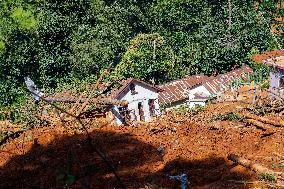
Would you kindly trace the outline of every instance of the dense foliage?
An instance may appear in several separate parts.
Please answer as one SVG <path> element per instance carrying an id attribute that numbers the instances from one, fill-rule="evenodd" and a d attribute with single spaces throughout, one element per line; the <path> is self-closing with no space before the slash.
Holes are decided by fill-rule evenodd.
<path id="1" fill-rule="evenodd" d="M 112 73 L 110 79 L 122 79 L 128 77 L 134 77 L 157 84 L 188 75 L 199 73 L 209 74 L 226 71 L 237 65 L 250 62 L 250 58 L 253 53 L 278 48 L 283 44 L 283 23 L 277 22 L 276 17 L 283 16 L 283 9 L 279 8 L 280 1 L 232 0 L 97 0 L 69 0 L 65 1 L 49 0 L 5 0 L 0 2 L 0 106 L 7 106 L 14 103 L 18 103 L 24 99 L 23 77 L 29 75 L 45 90 L 57 87 L 59 83 L 79 82 L 96 78 L 102 70 L 112 63 Z M 277 24 L 273 36 L 271 30 L 272 24 Z"/>

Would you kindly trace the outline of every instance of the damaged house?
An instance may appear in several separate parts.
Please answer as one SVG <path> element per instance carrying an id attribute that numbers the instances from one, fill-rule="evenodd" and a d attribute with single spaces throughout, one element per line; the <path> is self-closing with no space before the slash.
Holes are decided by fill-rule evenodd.
<path id="1" fill-rule="evenodd" d="M 160 103 L 164 104 L 165 108 L 177 108 L 182 105 L 186 105 L 187 107 L 192 108 L 196 106 L 204 106 L 209 98 L 217 96 L 221 94 L 227 90 L 231 88 L 231 84 L 234 80 L 247 79 L 249 74 L 253 71 L 250 67 L 245 65 L 238 69 L 233 70 L 224 74 L 221 74 L 215 77 L 210 77 L 202 75 L 198 75 L 187 77 L 174 81 L 167 83 L 163 85 L 159 86 L 163 91 L 159 93 L 159 97 Z"/>
<path id="2" fill-rule="evenodd" d="M 153 86 L 147 83 L 133 78 L 130 78 L 122 82 L 122 86 L 117 90 L 112 92 L 109 97 L 113 99 L 120 100 L 124 100 L 128 101 L 128 106 L 126 107 L 114 105 L 111 109 L 111 111 L 115 119 L 115 123 L 119 125 L 119 124 L 126 123 L 129 121 L 150 121 L 154 117 L 160 115 L 160 106 L 158 100 L 158 93 L 162 91 L 159 87 Z"/>
<path id="3" fill-rule="evenodd" d="M 284 98 L 284 50 L 280 50 L 276 51 L 273 51 L 275 52 L 270 54 L 272 55 L 268 57 L 270 58 L 263 56 L 267 59 L 262 60 L 262 63 L 269 66 L 270 70 L 270 86 L 269 90 L 274 94 L 272 96 L 277 99 L 279 97 L 280 97 Z"/>
<path id="4" fill-rule="evenodd" d="M 191 76 L 176 80 L 167 83 L 159 86 L 162 90 L 159 94 L 159 100 L 160 104 L 162 104 L 165 109 L 177 108 L 184 105 L 187 105 L 188 101 L 188 89 L 200 86 L 204 80 L 208 78 L 207 76 L 203 75 L 193 75 L 195 76 Z"/>
<path id="5" fill-rule="evenodd" d="M 132 78 L 130 78 L 122 82 L 122 86 L 117 90 L 112 92 L 109 96 L 110 98 L 121 101 L 128 101 L 128 106 L 125 107 L 117 105 L 112 106 L 111 111 L 112 117 L 117 125 L 131 121 L 151 121 L 152 118 L 161 115 L 161 107 L 166 109 L 177 108 L 181 106 L 185 106 L 192 108 L 198 105 L 203 106 L 205 105 L 209 98 L 216 96 L 231 88 L 231 83 L 235 80 L 244 79 L 248 79 L 248 74 L 252 72 L 251 68 L 247 66 L 243 66 L 242 68 L 236 69 L 225 74 L 222 74 L 215 77 L 210 77 L 203 75 L 195 75 L 172 81 L 162 85 L 154 86 L 142 81 Z"/>
<path id="6" fill-rule="evenodd" d="M 204 106 L 207 100 L 212 97 L 217 97 L 222 94 L 226 91 L 230 89 L 231 89 L 231 85 L 233 81 L 243 79 L 245 80 L 248 79 L 249 74 L 253 72 L 253 71 L 249 66 L 245 65 L 244 66 L 238 69 L 233 70 L 224 74 L 217 75 L 216 77 L 209 77 L 205 79 L 202 83 L 196 86 L 189 88 L 188 89 L 188 98 L 189 96 L 188 103 L 189 107 L 192 108 L 197 105 L 199 105 Z"/>

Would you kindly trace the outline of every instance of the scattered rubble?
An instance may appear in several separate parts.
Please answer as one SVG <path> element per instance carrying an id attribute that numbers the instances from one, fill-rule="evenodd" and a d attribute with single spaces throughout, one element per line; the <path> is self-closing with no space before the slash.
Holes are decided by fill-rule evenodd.
<path id="1" fill-rule="evenodd" d="M 65 186 L 72 188 L 120 188 L 119 183 L 114 174 L 99 155 L 93 151 L 88 141 L 89 134 L 92 143 L 113 167 L 117 175 L 126 188 L 180 188 L 180 182 L 169 178 L 169 176 L 186 174 L 189 188 L 197 189 L 240 188 L 283 188 L 284 184 L 282 178 L 283 167 L 279 166 L 284 159 L 284 135 L 283 118 L 279 111 L 265 112 L 263 116 L 259 114 L 259 104 L 263 108 L 272 106 L 269 101 L 259 98 L 256 104 L 251 104 L 253 95 L 249 85 L 239 90 L 245 92 L 241 93 L 237 100 L 233 101 L 213 102 L 203 109 L 181 113 L 169 112 L 149 123 L 136 122 L 128 126 L 116 126 L 109 124 L 105 119 L 89 118 L 82 120 L 87 127 L 88 134 L 76 124 L 76 119 L 65 119 L 71 117 L 65 114 L 64 119 L 68 122 L 63 122 L 59 119 L 51 126 L 46 126 L 25 131 L 18 137 L 2 145 L 0 152 L 0 166 L 1 188 L 61 188 Z M 265 168 L 271 172 L 256 171 L 250 167 Z M 259 96 L 267 96 L 266 91 L 260 91 Z M 277 176 L 275 180 L 269 175 L 273 171 Z M 273 106 L 276 108 L 282 106 L 281 102 Z M 229 156 L 235 153 L 239 156 Z M 215 119 L 223 115 L 222 119 Z M 250 162 L 249 166 L 243 162 Z M 228 93 L 227 98 L 232 94 Z"/>

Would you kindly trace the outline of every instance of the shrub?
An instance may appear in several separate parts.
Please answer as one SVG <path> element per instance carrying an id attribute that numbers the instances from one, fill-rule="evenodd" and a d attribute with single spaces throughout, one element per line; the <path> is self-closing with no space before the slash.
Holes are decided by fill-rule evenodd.
<path id="1" fill-rule="evenodd" d="M 225 113 L 227 114 L 216 116 L 217 117 L 213 118 L 213 121 L 227 121 L 225 120 L 230 121 L 239 121 L 243 119 L 243 117 L 236 113 L 232 112 L 228 113 Z"/>
<path id="2" fill-rule="evenodd" d="M 272 183 L 276 182 L 277 178 L 276 176 L 270 173 L 262 173 L 258 175 L 258 179 L 262 181 L 272 182 Z"/>

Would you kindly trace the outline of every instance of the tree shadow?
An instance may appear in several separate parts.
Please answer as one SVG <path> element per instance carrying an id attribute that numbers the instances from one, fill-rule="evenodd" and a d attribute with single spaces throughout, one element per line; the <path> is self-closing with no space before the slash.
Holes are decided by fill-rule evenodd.
<path id="1" fill-rule="evenodd" d="M 98 155 L 93 151 L 88 142 L 85 134 L 80 134 L 71 136 L 63 136 L 54 140 L 46 145 L 40 145 L 36 140 L 30 150 L 23 155 L 17 155 L 12 157 L 4 166 L 0 168 L 0 188 L 63 188 L 67 187 L 72 188 L 121 188 L 114 175 Z M 197 161 L 197 160 L 190 161 L 182 159 L 177 159 L 168 163 L 160 169 L 155 170 L 155 166 L 163 164 L 163 156 L 156 147 L 140 141 L 131 135 L 112 132 L 94 131 L 91 135 L 93 139 L 93 143 L 113 166 L 126 188 L 144 188 L 148 184 L 152 184 L 152 188 L 162 188 L 171 189 L 180 187 L 179 181 L 169 180 L 169 175 L 177 175 L 182 173 L 186 173 L 191 187 L 203 186 L 212 183 L 224 180 L 224 174 L 226 179 L 250 180 L 251 174 L 237 172 L 233 174 L 231 170 L 235 165 L 229 164 L 224 159 L 215 157 Z M 226 185 L 225 188 L 231 188 L 226 183 L 220 182 Z"/>
<path id="2" fill-rule="evenodd" d="M 153 178 L 157 180 L 161 188 L 167 188 L 165 189 L 176 188 L 180 188 L 181 183 L 175 180 L 169 179 L 169 176 L 174 176 L 183 174 L 187 175 L 188 184 L 189 188 L 216 189 L 223 188 L 230 189 L 237 189 L 241 188 L 245 189 L 251 187 L 244 185 L 244 181 L 248 181 L 253 178 L 253 173 L 238 165 L 223 158 L 219 157 L 213 157 L 213 156 L 205 159 L 189 161 L 184 159 L 176 159 L 170 162 L 165 165 L 164 169 L 158 172 L 153 175 L 148 176 L 148 180 L 151 180 Z"/>

